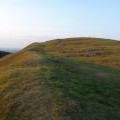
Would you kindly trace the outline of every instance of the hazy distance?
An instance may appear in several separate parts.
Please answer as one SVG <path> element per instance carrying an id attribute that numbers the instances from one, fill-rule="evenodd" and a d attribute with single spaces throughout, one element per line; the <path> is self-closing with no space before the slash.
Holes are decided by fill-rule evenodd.
<path id="1" fill-rule="evenodd" d="M 22 48 L 29 44 L 33 42 L 40 42 L 48 40 L 57 38 L 76 37 L 98 37 L 115 39 L 120 40 L 120 23 L 119 25 L 120 17 L 120 13 L 119 15 L 120 7 L 120 1 L 118 0 L 98 0 L 100 1 L 92 0 L 0 0 L 0 48 Z"/>

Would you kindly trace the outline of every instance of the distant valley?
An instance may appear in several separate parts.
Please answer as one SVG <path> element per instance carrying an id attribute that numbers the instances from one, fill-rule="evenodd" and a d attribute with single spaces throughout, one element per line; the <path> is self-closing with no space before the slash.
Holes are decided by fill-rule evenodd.
<path id="1" fill-rule="evenodd" d="M 0 58 L 1 58 L 7 55 L 12 54 L 10 52 L 0 51 Z"/>
<path id="2" fill-rule="evenodd" d="M 14 53 L 20 50 L 21 49 L 15 48 L 0 48 L 0 51 L 2 51 Z"/>

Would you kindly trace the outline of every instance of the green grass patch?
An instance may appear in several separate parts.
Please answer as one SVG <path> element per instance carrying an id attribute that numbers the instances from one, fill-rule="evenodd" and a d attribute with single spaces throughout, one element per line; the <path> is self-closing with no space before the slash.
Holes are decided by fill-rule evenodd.
<path id="1" fill-rule="evenodd" d="M 80 120 L 114 120 L 119 120 L 120 116 L 120 95 L 119 97 L 120 89 L 120 71 L 94 64 L 91 64 L 83 62 L 76 61 L 61 57 L 57 57 L 46 53 L 42 51 L 43 52 L 36 50 L 35 51 L 41 54 L 42 53 L 44 57 L 40 64 L 44 65 L 43 69 L 43 77 L 45 85 L 46 85 L 53 89 L 53 91 L 56 95 L 59 101 L 64 101 L 67 105 L 66 110 L 64 111 L 66 115 L 70 115 L 71 119 Z"/>

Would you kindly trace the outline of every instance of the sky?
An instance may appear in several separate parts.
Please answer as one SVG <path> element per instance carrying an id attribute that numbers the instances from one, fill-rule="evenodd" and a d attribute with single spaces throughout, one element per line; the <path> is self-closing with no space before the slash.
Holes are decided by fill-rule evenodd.
<path id="1" fill-rule="evenodd" d="M 60 38 L 77 37 L 98 37 L 115 39 L 120 40 L 120 0 L 0 0 L 0 48 L 22 48 L 31 43 L 36 42 L 42 42 L 48 40 Z"/>

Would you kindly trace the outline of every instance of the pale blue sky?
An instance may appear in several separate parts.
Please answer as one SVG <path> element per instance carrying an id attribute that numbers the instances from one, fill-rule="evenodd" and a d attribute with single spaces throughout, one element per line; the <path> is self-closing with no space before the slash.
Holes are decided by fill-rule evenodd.
<path id="1" fill-rule="evenodd" d="M 43 41 L 50 39 L 58 38 L 71 37 L 95 37 L 112 38 L 120 40 L 120 0 L 0 0 L 0 47 L 25 47 L 26 45 L 36 41 L 40 42 Z"/>

